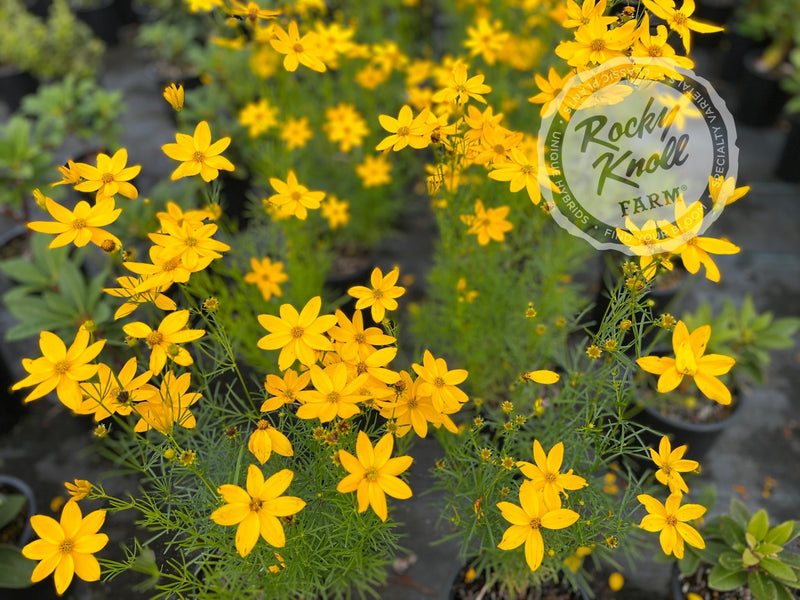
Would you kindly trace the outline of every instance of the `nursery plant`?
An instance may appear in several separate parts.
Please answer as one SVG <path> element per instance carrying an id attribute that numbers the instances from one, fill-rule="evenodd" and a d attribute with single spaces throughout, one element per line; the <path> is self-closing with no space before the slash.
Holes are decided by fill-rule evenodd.
<path id="1" fill-rule="evenodd" d="M 5 267 L 22 281 L 10 296 L 22 321 L 15 334 L 38 333 L 39 351 L 21 361 L 27 375 L 13 389 L 30 389 L 25 402 L 53 397 L 70 411 L 95 421 L 93 449 L 107 457 L 114 471 L 137 477 L 136 493 L 115 495 L 108 478 L 66 482 L 70 497 L 58 520 L 39 514 L 30 521 L 39 538 L 22 550 L 36 565 L 33 582 L 52 575 L 60 595 L 74 580 L 113 580 L 128 570 L 148 575 L 139 587 L 153 598 L 376 597 L 402 542 L 393 506 L 425 493 L 408 485 L 416 437 L 436 436 L 443 453 L 432 474 L 446 501 L 436 508 L 448 539 L 458 539 L 467 574 L 500 593 L 514 594 L 556 583 L 582 587 L 603 564 L 618 567 L 650 541 L 641 531 L 659 531 L 661 548 L 677 557 L 705 543 L 692 524 L 706 508 L 683 500 L 688 488 L 681 475 L 697 467 L 664 437 L 656 450 L 644 441 L 649 429 L 629 418 L 635 401 L 634 373 L 658 374 L 657 392 L 666 394 L 685 380 L 719 403 L 731 397 L 720 376 L 734 367 L 734 357 L 704 352 L 712 329 L 704 322 L 692 326 L 654 311 L 648 294 L 679 255 L 689 273 L 720 280 L 712 255 L 739 252 L 734 243 L 698 235 L 703 220 L 737 198 L 734 177 L 701 178 L 714 202 L 707 212 L 675 196 L 675 222 L 626 221 L 629 254 L 600 319 L 592 324 L 585 266 L 596 253 L 586 241 L 560 228 L 545 192 L 555 190 L 558 169 L 545 161 L 531 131 L 558 108 L 559 91 L 580 73 L 610 59 L 674 54 L 663 25 L 652 32 L 644 9 L 608 14 L 607 2 L 505 3 L 492 13 L 469 2 L 443 8 L 429 48 L 413 36 L 430 3 L 354 3 L 330 14 L 322 3 L 299 2 L 278 11 L 254 1 L 151 1 L 159 20 L 142 28 L 140 41 L 201 69 L 202 88 L 164 84 L 165 110 L 176 110 L 177 132 L 165 132 L 161 148 L 174 169 L 152 194 L 139 190 L 140 158 L 114 143 L 96 156 L 59 167 L 62 187 L 84 194 L 74 205 L 58 202 L 44 186 L 35 193 L 40 213 L 27 224 L 37 233 L 33 265 Z M 343 247 L 371 247 L 401 221 L 410 200 L 429 202 L 439 233 L 425 300 L 405 302 L 411 279 L 398 265 L 373 265 L 343 289 L 331 290 L 329 272 Z M 106 517 L 135 513 L 138 535 L 125 543 L 102 532 Z M 652 332 L 671 330 L 674 356 L 651 355 Z M 670 21 L 688 49 L 690 32 L 704 27 L 682 13 Z M 44 117 L 48 93 L 28 105 Z M 652 457 L 655 482 L 637 464 Z M 78 271 L 84 256 L 91 257 L 92 276 Z M 656 80 L 674 72 L 652 62 Z M 680 13 L 671 3 L 659 2 L 657 12 Z M 667 241 L 654 252 L 650 232 Z M 233 194 L 232 177 L 248 184 Z M 204 23 L 179 33 L 178 23 Z M 122 542 L 123 556 L 110 554 Z"/>

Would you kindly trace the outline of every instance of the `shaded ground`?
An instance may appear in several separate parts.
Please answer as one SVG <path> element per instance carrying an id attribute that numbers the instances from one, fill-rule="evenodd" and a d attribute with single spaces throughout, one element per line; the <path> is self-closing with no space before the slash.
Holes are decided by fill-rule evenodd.
<path id="1" fill-rule="evenodd" d="M 740 301 L 746 293 L 752 294 L 759 310 L 771 310 L 778 316 L 799 315 L 800 302 L 800 187 L 773 181 L 772 169 L 785 133 L 778 125 L 766 130 L 739 128 L 741 181 L 752 186 L 751 194 L 724 213 L 712 230 L 715 237 L 726 236 L 742 247 L 742 254 L 718 259 L 724 281 L 716 285 L 694 277 L 674 314 L 708 299 L 718 305 L 725 297 Z M 745 402 L 734 423 L 719 437 L 704 466 L 702 479 L 719 487 L 719 509 L 735 494 L 753 507 L 764 506 L 776 520 L 800 517 L 800 395 L 792 392 L 800 388 L 799 349 L 776 352 L 766 386 L 746 391 Z M 61 406 L 45 400 L 29 405 L 22 421 L 10 432 L 0 437 L 0 471 L 26 478 L 35 491 L 40 510 L 46 513 L 51 499 L 63 492 L 63 482 L 77 477 L 98 480 L 105 466 L 92 449 L 89 421 L 72 418 Z M 169 173 L 170 165 L 159 148 L 173 127 L 157 86 L 155 72 L 141 52 L 126 45 L 109 52 L 104 84 L 124 90 L 128 110 L 125 115 L 123 143 L 143 166 L 142 188 L 148 189 L 147 177 Z M 436 526 L 435 497 L 429 496 L 396 503 L 396 518 L 406 523 L 404 543 L 414 558 L 402 573 L 393 574 L 381 597 L 389 600 L 444 599 L 461 564 L 452 545 L 430 545 L 443 534 Z M 409 229 L 400 237 L 386 241 L 381 250 L 380 263 L 401 263 L 404 273 L 412 273 L 422 282 L 429 263 L 434 227 L 428 212 L 421 206 L 408 221 Z M 630 583 L 617 598 L 666 598 L 669 567 L 644 561 L 626 574 Z M 111 585 L 75 583 L 65 597 L 95 600 L 137 598 L 128 580 Z M 440 455 L 435 441 L 423 439 L 415 448 L 416 462 L 411 481 L 412 489 L 424 489 L 429 483 L 428 469 Z M 18 358 L 36 354 L 29 344 L 3 344 L 3 355 L 14 360 L 17 380 L 22 377 Z M 39 587 L 2 598 L 55 598 L 50 577 Z M 120 517 L 110 517 L 105 530 L 114 541 L 129 533 L 129 524 Z M 716 66 L 709 60 L 701 61 L 697 71 L 713 80 Z M 766 476 L 778 482 L 767 499 L 761 496 Z M 718 87 L 729 104 L 735 104 L 731 89 Z M 9 327 L 8 315 L 3 316 L 0 331 Z"/>

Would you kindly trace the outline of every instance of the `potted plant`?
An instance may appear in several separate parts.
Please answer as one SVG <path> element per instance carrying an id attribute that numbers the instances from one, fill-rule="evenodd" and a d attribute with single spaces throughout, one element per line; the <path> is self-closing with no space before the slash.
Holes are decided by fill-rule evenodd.
<path id="1" fill-rule="evenodd" d="M 10 120 L 0 125 L 0 208 L 6 217 L 22 222 L 26 221 L 29 214 L 29 200 L 32 190 L 36 187 L 45 185 L 49 182 L 52 169 L 51 147 L 41 138 L 45 132 L 38 130 L 30 120 L 20 115 L 14 115 Z"/>
<path id="2" fill-rule="evenodd" d="M 791 520 L 770 527 L 768 512 L 762 508 L 752 514 L 740 500 L 732 497 L 728 513 L 715 517 L 704 524 L 700 530 L 705 542 L 705 548 L 688 547 L 685 556 L 678 561 L 672 591 L 673 600 L 680 600 L 695 594 L 702 598 L 711 595 L 721 598 L 752 598 L 756 600 L 792 600 L 800 589 L 800 555 L 787 549 L 788 545 L 800 535 L 800 524 Z"/>
<path id="3" fill-rule="evenodd" d="M 44 22 L 27 11 L 20 0 L 10 0 L 0 4 L 0 20 L 3 24 L 4 33 L 0 40 L 0 98 L 12 113 L 17 109 L 23 97 L 36 90 L 37 81 L 33 73 L 35 66 L 39 63 L 42 43 L 43 45 L 47 34 Z"/>
<path id="4" fill-rule="evenodd" d="M 7 588 L 19 589 L 30 587 L 34 564 L 22 556 L 21 549 L 31 538 L 32 530 L 29 521 L 30 516 L 36 513 L 35 498 L 31 489 L 21 480 L 15 477 L 0 474 L 0 589 Z"/>
<path id="5" fill-rule="evenodd" d="M 765 48 L 751 51 L 744 58 L 744 76 L 742 80 L 737 117 L 742 124 L 763 127 L 772 125 L 789 97 L 781 87 L 781 83 L 791 72 L 788 57 L 798 38 L 796 14 L 797 4 L 792 2 L 772 2 L 761 0 L 752 0 L 742 5 L 737 13 L 735 26 L 738 31 L 754 40 L 766 42 Z"/>

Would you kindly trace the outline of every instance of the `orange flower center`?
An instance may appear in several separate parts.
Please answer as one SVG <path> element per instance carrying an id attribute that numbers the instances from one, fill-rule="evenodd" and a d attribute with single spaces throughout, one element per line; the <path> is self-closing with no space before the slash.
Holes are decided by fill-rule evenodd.
<path id="1" fill-rule="evenodd" d="M 53 368 L 56 374 L 61 375 L 65 374 L 69 370 L 70 366 L 69 362 L 65 360 L 61 360 L 56 363 Z"/>
<path id="2" fill-rule="evenodd" d="M 591 43 L 590 47 L 592 51 L 601 51 L 605 49 L 605 41 L 602 39 L 596 39 L 591 42 Z"/>
<path id="3" fill-rule="evenodd" d="M 374 298 L 379 299 L 381 299 L 383 296 L 383 291 L 380 289 L 375 289 L 374 291 L 373 289 L 373 294 Z"/>
<path id="4" fill-rule="evenodd" d="M 335 391 L 330 391 L 326 396 L 326 400 L 330 403 L 337 403 L 340 399 L 340 395 L 339 393 Z"/>
<path id="5" fill-rule="evenodd" d="M 677 11 L 676 11 L 673 16 L 673 22 L 677 25 L 683 25 L 688 19 L 688 17 L 681 12 Z"/>
<path id="6" fill-rule="evenodd" d="M 166 272 L 174 270 L 180 265 L 180 257 L 175 257 L 166 262 L 162 266 L 162 270 Z"/>
<path id="7" fill-rule="evenodd" d="M 257 426 L 256 424 L 258 430 L 266 430 L 269 428 L 269 424 L 266 420 L 262 419 L 257 422 Z"/>
<path id="8" fill-rule="evenodd" d="M 304 49 L 303 45 L 298 42 L 293 45 L 293 51 L 298 54 L 304 53 Z"/>
<path id="9" fill-rule="evenodd" d="M 407 136 L 411 133 L 410 132 L 409 128 L 406 126 L 401 126 L 403 127 L 399 127 L 396 133 L 396 135 L 402 137 Z"/>
<path id="10" fill-rule="evenodd" d="M 193 160 L 199 162 L 203 162 L 205 158 L 204 154 L 203 153 L 199 151 L 195 151 L 193 155 Z"/>
<path id="11" fill-rule="evenodd" d="M 528 175 L 534 172 L 534 169 L 532 165 L 525 165 L 521 167 L 521 172 L 526 175 Z"/>
<path id="12" fill-rule="evenodd" d="M 555 482 L 557 478 L 557 474 L 556 473 L 548 472 L 545 476 L 545 480 L 550 483 Z"/>
<path id="13" fill-rule="evenodd" d="M 530 522 L 530 527 L 535 530 L 540 528 L 541 526 L 541 521 L 538 517 L 533 519 Z"/>
<path id="14" fill-rule="evenodd" d="M 662 56 L 662 47 L 657 45 L 654 45 L 649 47 L 649 55 L 654 57 L 658 57 Z"/>
<path id="15" fill-rule="evenodd" d="M 65 554 L 71 553 L 73 549 L 73 542 L 70 538 L 66 538 L 58 545 L 58 551 Z"/>
<path id="16" fill-rule="evenodd" d="M 147 344 L 151 347 L 161 344 L 164 338 L 163 334 L 158 331 L 151 331 L 145 338 Z"/>
<path id="17" fill-rule="evenodd" d="M 363 344 L 366 343 L 366 337 L 364 333 L 362 332 L 358 332 L 360 333 L 356 333 L 353 340 L 359 344 Z"/>
<path id="18" fill-rule="evenodd" d="M 290 195 L 291 199 L 295 202 L 300 202 L 302 197 L 302 194 L 298 191 L 293 191 Z"/>
<path id="19" fill-rule="evenodd" d="M 304 331 L 302 327 L 296 326 L 292 328 L 290 332 L 293 338 L 298 339 L 302 337 L 304 333 Z"/>
<path id="20" fill-rule="evenodd" d="M 379 479 L 379 474 L 378 470 L 374 467 L 370 467 L 365 473 L 364 477 L 370 482 L 375 482 Z"/>
<path id="21" fill-rule="evenodd" d="M 112 173 L 106 172 L 107 173 L 103 173 L 102 178 L 103 183 L 107 184 L 112 182 L 113 180 L 114 182 L 114 177 Z"/>
<path id="22" fill-rule="evenodd" d="M 359 375 L 364 373 L 367 372 L 368 367 L 367 367 L 366 363 L 362 362 L 359 362 L 356 368 Z"/>
<path id="23" fill-rule="evenodd" d="M 257 498 L 252 498 L 249 507 L 251 511 L 256 512 L 260 511 L 262 506 L 262 500 L 261 500 Z"/>
<path id="24" fill-rule="evenodd" d="M 192 237 L 190 237 L 186 239 L 185 244 L 187 247 L 193 247 L 197 245 L 198 243 L 197 239 Z"/>
<path id="25" fill-rule="evenodd" d="M 670 515 L 666 517 L 666 524 L 675 527 L 678 521 L 676 516 L 674 515 Z"/>
<path id="26" fill-rule="evenodd" d="M 499 155 L 505 155 L 505 148 L 502 144 L 498 144 L 494 146 L 494 152 Z"/>
<path id="27" fill-rule="evenodd" d="M 437 376 L 434 380 L 433 384 L 438 388 L 444 387 L 445 386 L 445 382 L 443 378 L 439 376 Z"/>
<path id="28" fill-rule="evenodd" d="M 418 407 L 418 402 L 416 397 L 412 397 L 408 402 L 407 404 L 410 409 L 414 409 Z"/>
<path id="29" fill-rule="evenodd" d="M 86 227 L 87 225 L 86 220 L 82 218 L 77 218 L 73 221 L 72 226 L 72 228 L 76 230 L 80 230 Z"/>

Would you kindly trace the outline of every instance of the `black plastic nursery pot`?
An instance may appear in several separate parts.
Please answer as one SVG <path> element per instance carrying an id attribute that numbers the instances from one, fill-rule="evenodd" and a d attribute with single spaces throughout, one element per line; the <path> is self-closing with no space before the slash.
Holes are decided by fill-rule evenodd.
<path id="1" fill-rule="evenodd" d="M 14 112 L 19 108 L 24 97 L 35 92 L 39 84 L 38 80 L 26 71 L 22 71 L 10 66 L 0 67 L 0 102 L 4 103 L 10 112 Z"/>
<path id="2" fill-rule="evenodd" d="M 744 70 L 737 114 L 737 122 L 746 125 L 757 127 L 769 127 L 775 123 L 789 97 L 788 93 L 782 89 L 781 84 L 784 74 L 782 67 L 770 70 L 766 70 L 760 60 L 760 53 L 756 51 L 748 54 L 745 59 Z"/>
<path id="3" fill-rule="evenodd" d="M 28 485 L 20 479 L 9 475 L 0 474 L 0 492 L 21 495 L 25 497 L 26 502 L 18 519 L 8 524 L 4 530 L 0 531 L 0 542 L 5 543 L 10 543 L 16 546 L 21 547 L 31 540 L 33 536 L 33 531 L 30 524 L 30 516 L 36 514 L 36 505 L 34 493 Z"/>
<path id="4" fill-rule="evenodd" d="M 122 24 L 120 17 L 120 13 L 116 5 L 116 0 L 101 0 L 97 7 L 84 8 L 78 7 L 74 9 L 75 15 L 82 21 L 87 24 L 92 31 L 94 35 L 100 39 L 105 43 L 112 46 L 119 44 L 119 29 Z"/>
<path id="5" fill-rule="evenodd" d="M 788 119 L 790 126 L 776 169 L 776 176 L 782 180 L 787 182 L 796 183 L 800 182 L 800 114 L 794 113 Z"/>

